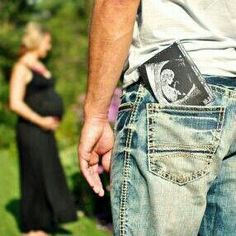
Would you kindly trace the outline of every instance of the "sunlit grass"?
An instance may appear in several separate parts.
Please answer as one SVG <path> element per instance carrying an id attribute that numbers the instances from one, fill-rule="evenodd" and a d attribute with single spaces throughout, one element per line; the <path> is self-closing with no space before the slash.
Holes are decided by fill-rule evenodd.
<path id="1" fill-rule="evenodd" d="M 20 235 L 18 226 L 19 218 L 19 186 L 18 167 L 18 163 L 17 154 L 13 144 L 9 150 L 0 150 L 0 184 L 1 188 L 0 195 L 0 236 L 15 236 Z M 63 228 L 67 229 L 71 232 L 73 236 L 106 236 L 111 235 L 111 232 L 97 224 L 96 220 L 93 218 L 89 218 L 82 213 L 84 212 L 78 212 L 79 219 L 77 222 L 63 225 Z M 63 164 L 65 168 L 67 176 L 77 171 L 76 149 L 73 147 L 61 153 L 62 159 Z M 68 181 L 70 184 L 70 180 L 68 176 Z"/>

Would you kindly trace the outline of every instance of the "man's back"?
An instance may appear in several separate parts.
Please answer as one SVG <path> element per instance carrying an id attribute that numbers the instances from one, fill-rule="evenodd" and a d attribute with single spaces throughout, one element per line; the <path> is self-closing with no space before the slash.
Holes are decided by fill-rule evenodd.
<path id="1" fill-rule="evenodd" d="M 236 9 L 236 1 L 230 0 L 150 0 L 143 0 L 140 5 L 134 30 L 133 40 L 128 61 L 129 67 L 125 74 L 124 83 L 124 87 L 137 80 L 139 76 L 136 68 L 159 51 L 165 48 L 176 40 L 180 40 L 189 53 L 192 58 L 199 68 L 202 74 L 209 74 L 229 76 L 235 76 L 236 72 L 236 34 L 235 30 L 236 26 L 236 19 L 235 15 Z"/>

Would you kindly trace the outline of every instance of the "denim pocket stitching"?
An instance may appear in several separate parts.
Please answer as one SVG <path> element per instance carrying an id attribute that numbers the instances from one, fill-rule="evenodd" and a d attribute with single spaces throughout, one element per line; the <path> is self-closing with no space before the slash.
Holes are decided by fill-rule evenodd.
<path id="1" fill-rule="evenodd" d="M 161 142 L 163 143 L 158 145 L 158 146 L 160 150 L 162 147 L 166 149 L 165 150 L 169 149 L 169 151 L 173 150 L 179 150 L 184 149 L 186 150 L 188 148 L 195 152 L 199 152 L 204 149 L 204 150 L 209 151 L 205 153 L 213 154 L 214 152 L 214 148 L 212 146 L 212 142 L 211 144 L 201 145 L 189 145 L 179 144 L 171 143 L 171 147 L 170 148 L 170 143 L 165 142 Z M 149 138 L 150 144 L 149 148 L 152 150 L 158 149 L 158 148 L 154 147 L 157 145 L 152 144 L 152 140 L 153 139 Z M 178 149 L 177 148 L 178 146 Z"/>
<path id="2" fill-rule="evenodd" d="M 222 131 L 222 126 L 224 119 L 225 111 L 225 107 L 222 106 L 204 107 L 197 108 L 193 106 L 189 106 L 185 107 L 181 106 L 165 106 L 161 106 L 155 103 L 146 104 L 147 116 L 148 153 L 148 158 L 149 168 L 150 172 L 165 179 L 170 181 L 179 185 L 183 185 L 189 182 L 200 178 L 209 173 L 209 167 L 213 160 L 213 155 L 218 147 L 220 138 Z M 197 110 L 204 112 L 217 112 L 216 130 L 212 134 L 212 141 L 210 145 L 203 146 L 208 153 L 199 152 L 191 153 L 192 149 L 187 152 L 179 149 L 174 151 L 169 151 L 165 150 L 162 154 L 160 151 L 160 147 L 166 147 L 174 149 L 172 143 L 164 143 L 158 145 L 153 143 L 151 132 L 154 132 L 150 128 L 150 114 L 168 109 L 172 111 L 177 107 L 177 110 L 183 112 L 183 111 L 190 112 Z M 206 165 L 203 166 L 203 168 L 196 170 L 191 170 L 190 172 L 191 174 L 179 176 L 176 175 L 167 171 L 163 171 L 163 168 L 155 163 L 155 159 L 160 161 L 164 157 L 175 158 L 176 156 L 196 158 L 194 155 L 198 156 L 202 155 L 202 159 L 206 158 Z M 198 147 L 191 145 L 183 145 L 179 144 L 177 148 L 185 147 L 190 148 Z M 174 153 L 175 157 L 172 157 Z M 157 157 L 153 157 L 154 154 Z"/>
<path id="3" fill-rule="evenodd" d="M 225 118 L 225 107 L 222 106 L 220 112 L 219 111 L 219 116 L 217 126 L 217 128 L 214 134 L 213 135 L 213 145 L 215 146 L 214 153 L 215 153 L 219 145 L 217 145 L 217 143 L 219 144 L 220 138 L 222 134 L 223 131 L 222 128 Z"/>
<path id="4" fill-rule="evenodd" d="M 190 105 L 161 105 L 158 103 L 148 103 L 147 105 L 149 110 L 153 111 L 151 112 L 164 111 L 173 111 L 180 112 L 178 111 L 185 112 L 202 112 L 207 112 L 211 113 L 214 112 L 218 112 L 222 110 L 223 106 L 208 106 Z"/>
<path id="5" fill-rule="evenodd" d="M 222 95 L 232 99 L 236 99 L 236 89 L 232 89 L 232 91 L 229 87 L 225 86 L 224 87 L 215 85 L 210 85 L 212 90 L 216 93 L 218 93 Z M 233 86 L 232 88 L 234 88 Z"/>
<path id="6" fill-rule="evenodd" d="M 165 171 L 164 171 L 160 168 L 161 169 L 156 168 L 156 166 L 154 163 L 155 167 L 153 168 L 151 168 L 151 164 L 153 163 L 150 163 L 150 172 L 176 184 L 180 185 L 180 186 L 196 180 L 199 179 L 209 173 L 210 166 L 211 162 L 212 164 L 213 158 L 211 158 L 202 169 L 194 170 L 188 175 L 184 174 L 182 175 L 178 175 Z M 178 154 L 182 156 L 182 153 Z M 189 158 L 188 156 L 187 158 Z"/>
<path id="7" fill-rule="evenodd" d="M 203 157 L 201 154 L 196 157 L 197 155 L 192 154 L 188 154 L 180 152 L 181 153 L 175 153 L 175 157 L 171 157 L 174 155 L 164 155 L 160 157 L 158 157 L 158 160 L 165 158 L 176 158 L 181 157 L 182 159 L 183 155 L 186 158 L 201 159 L 205 164 L 203 168 L 197 170 L 193 170 L 190 175 L 189 173 L 188 175 L 184 173 L 181 175 L 174 174 L 167 171 L 163 171 L 160 167 L 159 169 L 153 159 L 151 160 L 149 165 L 150 167 L 150 172 L 163 178 L 179 185 L 183 185 L 189 182 L 191 182 L 200 178 L 209 173 L 209 169 L 210 165 L 213 161 L 213 155 L 209 155 Z"/>

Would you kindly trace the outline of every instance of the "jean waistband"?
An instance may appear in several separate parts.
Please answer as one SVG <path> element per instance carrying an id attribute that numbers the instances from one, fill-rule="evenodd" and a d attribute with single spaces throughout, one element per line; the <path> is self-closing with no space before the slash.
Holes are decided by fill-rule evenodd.
<path id="1" fill-rule="evenodd" d="M 204 79 L 205 77 L 206 82 L 210 84 L 221 85 L 231 87 L 235 87 L 236 89 L 236 77 L 221 76 L 209 75 L 203 75 Z"/>
<path id="2" fill-rule="evenodd" d="M 236 98 L 236 77 L 221 76 L 209 75 L 203 75 L 204 78 L 208 85 L 209 84 L 213 90 L 221 93 L 222 94 L 232 98 Z"/>

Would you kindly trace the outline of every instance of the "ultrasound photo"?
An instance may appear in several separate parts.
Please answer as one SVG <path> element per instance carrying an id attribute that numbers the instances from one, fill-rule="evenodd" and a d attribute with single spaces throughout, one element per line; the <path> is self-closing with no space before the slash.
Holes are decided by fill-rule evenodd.
<path id="1" fill-rule="evenodd" d="M 206 83 L 200 72 L 189 56 L 186 52 L 183 47 L 178 41 L 171 45 L 171 46 L 155 55 L 154 57 L 149 60 L 140 67 L 140 74 L 142 78 L 148 79 L 150 85 L 157 100 L 161 104 L 176 104 L 199 105 L 205 105 L 212 101 L 213 101 L 213 96 L 211 91 L 209 87 Z"/>

